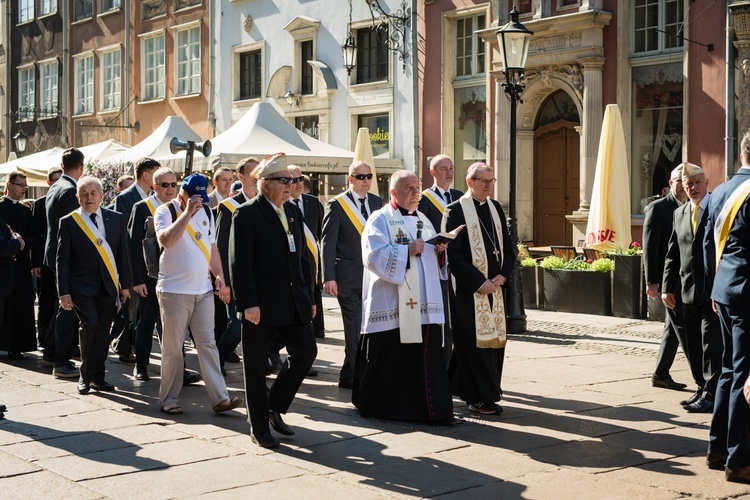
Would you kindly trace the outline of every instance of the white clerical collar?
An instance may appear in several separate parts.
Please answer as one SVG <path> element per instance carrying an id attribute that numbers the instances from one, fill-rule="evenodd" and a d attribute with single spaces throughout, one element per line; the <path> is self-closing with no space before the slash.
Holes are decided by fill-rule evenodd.
<path id="1" fill-rule="evenodd" d="M 11 196 L 7 196 L 4 198 L 10 201 L 14 204 L 16 204 L 20 202 L 22 200 L 16 200 L 10 197 Z"/>
<path id="2" fill-rule="evenodd" d="M 486 199 L 483 201 L 481 201 L 476 198 L 472 196 L 472 199 L 476 201 L 481 206 L 482 206 L 486 203 L 487 203 L 488 198 L 484 198 Z"/>

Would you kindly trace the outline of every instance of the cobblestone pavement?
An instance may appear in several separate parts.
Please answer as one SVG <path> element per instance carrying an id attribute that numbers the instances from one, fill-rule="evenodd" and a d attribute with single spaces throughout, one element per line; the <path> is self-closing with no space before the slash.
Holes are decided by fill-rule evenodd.
<path id="1" fill-rule="evenodd" d="M 325 298 L 327 337 L 319 341 L 318 377 L 306 379 L 285 420 L 298 431 L 292 438 L 281 437 L 282 445 L 276 452 L 259 449 L 250 442 L 244 410 L 214 416 L 202 385 L 184 388 L 180 399 L 186 414 L 168 417 L 157 409 L 159 353 L 155 344 L 150 382 L 136 382 L 131 375 L 132 367 L 109 357 L 107 379 L 118 387 L 116 392 L 78 396 L 74 381 L 53 379 L 36 352 L 23 362 L 0 361 L 0 401 L 10 406 L 6 420 L 0 421 L 0 486 L 4 498 L 175 498 L 198 497 L 244 498 L 301 496 L 312 498 L 440 497 L 465 499 L 467 495 L 515 498 L 730 498 L 750 495 L 750 487 L 725 482 L 721 472 L 709 471 L 704 464 L 709 414 L 687 414 L 677 403 L 692 393 L 653 389 L 649 383 L 661 332 L 660 323 L 528 310 L 528 334 L 509 336 L 503 380 L 505 412 L 499 418 L 472 415 L 462 401 L 454 400 L 456 424 L 444 427 L 361 418 L 349 402 L 350 392 L 336 387 L 343 351 L 341 324 L 335 300 Z M 228 364 L 227 382 L 232 395 L 242 393 L 242 372 L 240 364 Z M 687 384 L 689 372 L 681 354 L 673 365 L 672 377 Z M 198 368 L 194 350 L 187 353 L 188 367 Z"/>

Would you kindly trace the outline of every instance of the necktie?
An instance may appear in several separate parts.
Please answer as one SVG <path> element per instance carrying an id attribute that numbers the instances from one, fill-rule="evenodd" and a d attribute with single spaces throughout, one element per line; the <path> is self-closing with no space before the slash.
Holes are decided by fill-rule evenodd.
<path id="1" fill-rule="evenodd" d="M 91 215 L 90 213 L 90 218 L 95 227 L 99 228 L 97 221 L 96 213 L 92 213 Z"/>
<path id="2" fill-rule="evenodd" d="M 358 198 L 359 201 L 361 205 L 361 211 L 362 215 L 366 221 L 368 219 L 368 215 L 365 204 L 366 198 Z"/>
<path id="3" fill-rule="evenodd" d="M 296 204 L 299 209 L 300 206 L 300 199 L 293 199 L 294 203 Z"/>
<path id="4" fill-rule="evenodd" d="M 448 204 L 452 203 L 452 199 L 451 196 L 450 191 L 445 191 L 444 196 L 447 203 Z"/>
<path id="5" fill-rule="evenodd" d="M 699 219 L 699 213 L 700 207 L 698 206 L 693 206 L 692 214 L 691 215 L 691 219 L 693 234 L 695 235 L 696 232 Z"/>
<path id="6" fill-rule="evenodd" d="M 287 234 L 289 232 L 289 228 L 285 213 L 281 207 L 277 207 L 279 208 L 276 208 L 276 212 L 284 228 L 284 230 Z"/>

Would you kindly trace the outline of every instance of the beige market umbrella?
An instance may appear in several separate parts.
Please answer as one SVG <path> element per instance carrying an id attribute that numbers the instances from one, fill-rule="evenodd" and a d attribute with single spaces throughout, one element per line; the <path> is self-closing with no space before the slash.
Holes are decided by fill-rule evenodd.
<path id="1" fill-rule="evenodd" d="M 370 166 L 373 176 L 373 180 L 370 191 L 374 194 L 379 196 L 377 177 L 373 152 L 370 137 L 369 129 L 362 127 L 364 128 L 359 128 L 357 138 L 353 161 L 362 161 L 366 163 Z"/>
<path id="2" fill-rule="evenodd" d="M 586 245 L 600 251 L 628 248 L 631 242 L 630 207 L 630 186 L 626 147 L 621 117 L 618 106 L 612 103 L 606 107 L 603 121 L 586 233 Z"/>

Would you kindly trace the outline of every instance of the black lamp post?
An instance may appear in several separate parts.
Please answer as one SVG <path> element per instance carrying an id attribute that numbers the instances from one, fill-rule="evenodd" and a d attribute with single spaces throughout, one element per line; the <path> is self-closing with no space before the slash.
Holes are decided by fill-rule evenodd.
<path id="1" fill-rule="evenodd" d="M 21 128 L 13 137 L 14 142 L 16 151 L 19 157 L 23 156 L 25 152 L 27 143 L 27 137 Z"/>
<path id="2" fill-rule="evenodd" d="M 506 81 L 502 85 L 510 104 L 509 196 L 509 219 L 508 223 L 511 241 L 516 252 L 518 247 L 516 177 L 516 112 L 517 102 L 522 102 L 521 95 L 523 89 L 522 80 L 528 52 L 528 47 L 532 32 L 518 21 L 519 12 L 514 6 L 510 14 L 511 20 L 496 32 L 500 53 L 502 68 Z M 508 333 L 521 333 L 526 331 L 527 324 L 523 301 L 523 290 L 521 278 L 520 262 L 516 261 L 510 283 L 508 306 Z"/>

